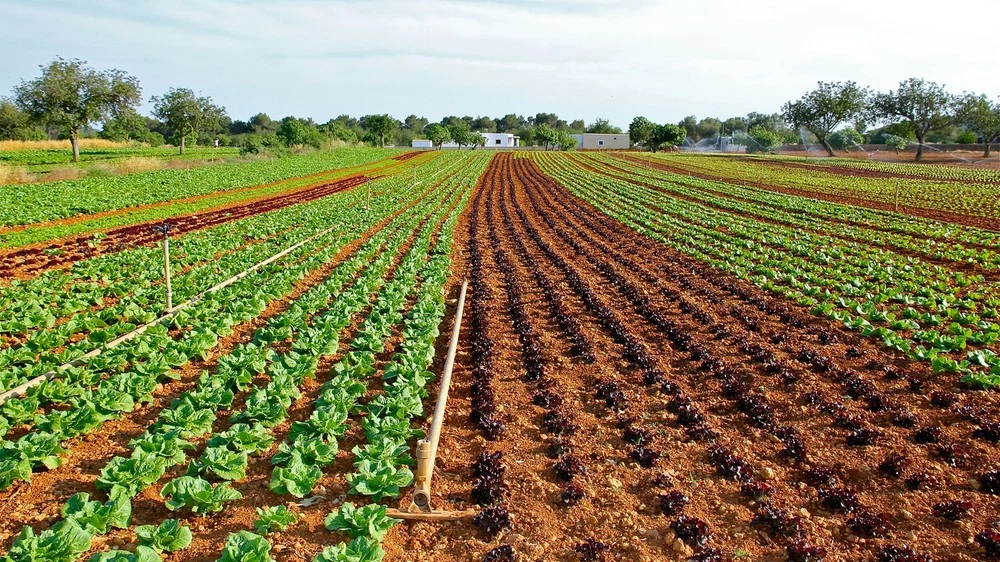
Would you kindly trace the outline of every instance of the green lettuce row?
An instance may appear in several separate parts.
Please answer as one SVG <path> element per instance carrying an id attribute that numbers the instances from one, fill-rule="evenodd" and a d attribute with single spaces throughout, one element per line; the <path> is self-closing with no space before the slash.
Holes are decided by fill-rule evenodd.
<path id="1" fill-rule="evenodd" d="M 271 460 L 275 467 L 272 472 L 271 489 L 278 493 L 287 493 L 297 497 L 304 497 L 310 493 L 322 475 L 322 468 L 332 463 L 338 450 L 337 441 L 344 433 L 348 418 L 357 408 L 357 401 L 365 394 L 367 378 L 375 372 L 375 355 L 384 351 L 384 342 L 403 318 L 401 312 L 414 285 L 421 264 L 428 260 L 429 241 L 448 206 L 443 204 L 426 222 L 407 253 L 396 267 L 391 281 L 383 286 L 375 298 L 371 311 L 362 324 L 350 345 L 352 350 L 334 366 L 335 376 L 321 387 L 320 394 L 314 402 L 312 413 L 306 421 L 293 423 L 287 440 Z M 359 285 L 344 293 L 344 305 L 332 307 L 341 327 L 346 327 L 353 315 L 369 304 L 368 294 L 383 282 L 379 276 L 371 280 L 371 286 Z M 454 197 L 450 194 L 446 202 L 454 202 Z"/>
<path id="2" fill-rule="evenodd" d="M 582 172 L 568 171 L 563 164 L 548 156 L 538 156 L 537 160 L 544 170 L 575 194 L 632 228 L 688 255 L 731 273 L 764 289 L 778 293 L 802 306 L 812 307 L 813 313 L 841 319 L 845 326 L 866 336 L 880 339 L 886 346 L 907 354 L 911 359 L 929 361 L 936 372 L 962 374 L 965 383 L 983 388 L 1000 388 L 1000 363 L 990 350 L 970 351 L 966 359 L 955 359 L 948 356 L 950 352 L 963 350 L 967 344 L 990 345 L 998 329 L 995 324 L 980 320 L 974 324 L 981 336 L 961 324 L 975 318 L 959 311 L 951 312 L 949 318 L 957 319 L 943 328 L 936 337 L 924 332 L 914 331 L 914 339 L 898 335 L 897 330 L 912 328 L 912 323 L 876 327 L 874 323 L 891 323 L 909 319 L 876 315 L 877 310 L 846 298 L 836 304 L 854 312 L 832 310 L 818 305 L 817 296 L 837 300 L 835 293 L 814 290 L 796 280 L 798 268 L 808 269 L 804 256 L 775 254 L 749 236 L 737 239 L 724 232 L 650 210 L 634 202 L 655 199 L 649 192 L 611 181 L 596 181 Z M 935 289 L 929 280 L 905 288 L 919 295 L 950 305 L 957 301 L 940 288 Z M 852 277 L 832 286 L 848 296 L 868 296 L 862 281 Z M 921 345 L 913 345 L 917 341 L 931 341 L 938 347 L 928 349 Z M 884 270 L 871 264 L 871 275 L 884 275 Z M 724 224 L 711 222 L 707 217 L 702 222 L 709 225 Z M 828 249 L 815 248 L 817 254 Z M 832 268 L 825 275 L 834 275 Z"/>
<path id="3" fill-rule="evenodd" d="M 444 289 L 450 274 L 450 254 L 454 231 L 461 210 L 465 208 L 472 193 L 471 189 L 465 191 L 460 204 L 444 224 L 428 260 L 420 271 L 421 285 L 416 292 L 417 299 L 405 318 L 400 347 L 383 370 L 384 392 L 367 405 L 363 425 L 368 443 L 355 449 L 355 472 L 347 476 L 351 494 L 369 496 L 374 500 L 401 495 L 399 489 L 412 483 L 408 439 L 423 432 L 411 428 L 412 419 L 423 414 L 423 399 L 427 397 L 426 384 L 435 377 L 429 370 L 435 355 L 435 344 L 446 309 Z M 386 517 L 386 507 L 371 503 L 359 509 L 349 502 L 328 515 L 325 522 L 328 529 L 348 534 L 350 540 L 325 548 L 313 562 L 380 562 L 385 555 L 380 543 L 395 520 Z M 486 162 L 482 162 L 482 166 L 470 169 L 476 179 L 484 171 Z"/>
<path id="4" fill-rule="evenodd" d="M 58 420 L 58 428 L 45 421 L 45 427 L 59 432 L 35 431 L 13 443 L 7 442 L 0 451 L 0 485 L 6 486 L 18 479 L 28 479 L 34 469 L 53 468 L 60 463 L 58 455 L 63 452 L 59 444 L 64 438 L 92 430 L 108 418 L 122 415 L 134 408 L 135 402 L 149 399 L 155 387 L 157 378 L 170 373 L 170 358 L 175 355 L 169 347 L 171 343 L 181 346 L 193 342 L 199 345 L 198 353 L 203 353 L 214 347 L 219 338 L 229 334 L 232 325 L 255 317 L 265 308 L 270 298 L 277 298 L 291 290 L 294 282 L 305 276 L 306 272 L 320 266 L 336 253 L 336 249 L 328 246 L 324 251 L 312 254 L 297 268 L 279 270 L 275 277 L 279 285 L 269 293 L 262 287 L 257 287 L 250 301 L 237 302 L 233 308 L 242 313 L 242 318 L 232 315 L 217 316 L 208 320 L 209 329 L 192 332 L 193 337 L 166 341 L 167 349 L 155 356 L 158 361 L 157 368 L 136 372 L 138 365 L 133 362 L 121 361 L 116 366 L 121 369 L 120 376 L 101 380 L 101 386 L 128 383 L 127 388 L 106 392 L 109 404 L 101 403 L 96 406 L 84 398 L 73 401 L 77 407 L 70 410 L 50 412 L 49 418 Z M 11 401 L 3 407 L 6 412 L 12 412 L 14 405 L 24 403 Z M 191 350 L 184 347 L 178 354 L 185 361 Z M 33 411 L 36 403 L 24 407 L 22 414 Z M 300 250 L 308 253 L 308 246 Z M 71 385 L 75 381 L 69 380 L 66 384 Z M 112 409 L 106 414 L 102 409 Z M 394 208 L 387 204 L 386 209 Z"/>
<path id="5" fill-rule="evenodd" d="M 877 244 L 939 260 L 946 260 L 963 264 L 974 263 L 978 267 L 989 270 L 1000 268 L 1000 252 L 983 247 L 992 238 L 1000 245 L 1000 239 L 985 231 L 959 235 L 966 243 L 959 242 L 951 229 L 940 235 L 928 234 L 926 226 L 908 233 L 887 232 L 885 223 L 894 219 L 890 213 L 875 214 L 870 220 L 851 221 L 844 225 L 845 219 L 839 217 L 834 220 L 820 210 L 835 204 L 721 183 L 644 168 L 634 162 L 604 155 L 581 155 L 574 158 L 600 168 L 605 163 L 627 171 L 603 167 L 602 172 L 617 178 L 625 178 L 648 183 L 652 180 L 658 189 L 721 207 L 729 211 L 748 214 L 793 227 L 844 237 L 864 245 Z M 976 244 L 969 248 L 965 243 Z"/>
<path id="6" fill-rule="evenodd" d="M 130 207 L 204 194 L 248 187 L 366 163 L 392 156 L 399 151 L 367 148 L 347 148 L 273 160 L 234 163 L 184 170 L 164 170 L 120 176 L 100 177 L 36 184 L 6 186 L 7 203 L 0 213 L 0 226 L 12 226 Z"/>
<path id="7" fill-rule="evenodd" d="M 133 497 L 160 479 L 168 467 L 183 462 L 192 446 L 187 440 L 210 432 L 215 418 L 214 411 L 231 403 L 236 393 L 250 389 L 255 374 L 263 374 L 274 355 L 270 348 L 252 343 L 238 348 L 218 361 L 214 375 L 203 374 L 194 389 L 183 394 L 164 410 L 146 433 L 132 441 L 133 452 L 130 457 L 115 457 L 103 468 L 97 486 L 115 497 Z M 59 543 L 64 549 L 43 559 L 57 561 L 73 559 L 88 548 L 92 534 L 70 521 L 62 521 L 37 536 L 27 526 L 11 549 L 10 561 L 36 560 L 39 552 L 49 553 L 49 543 Z M 211 511 L 239 493 L 225 484 L 213 486 L 198 477 L 173 485 L 169 500 L 201 512 Z M 263 446 L 265 440 L 260 427 L 233 425 L 228 437 L 251 448 Z M 308 363 L 291 365 L 283 360 L 283 369 L 309 368 Z M 389 213 L 391 206 L 376 212 Z"/>
<path id="8" fill-rule="evenodd" d="M 198 322 L 206 318 L 212 318 L 227 306 L 232 297 L 231 293 L 225 298 L 219 298 L 220 294 L 216 292 L 194 306 L 179 312 L 168 324 L 184 333 L 191 328 L 196 327 Z M 115 364 L 133 364 L 137 360 L 144 360 L 151 351 L 155 352 L 162 344 L 157 336 L 157 332 L 153 330 L 117 348 L 91 361 L 89 365 L 93 371 L 100 371 L 102 367 L 106 366 L 102 357 L 113 355 L 113 352 L 123 354 L 125 361 L 116 361 Z M 297 217 L 307 225 L 313 224 L 326 226 L 343 218 L 343 208 L 332 206 L 341 216 L 319 213 L 312 217 L 312 222 L 306 221 L 307 217 Z M 58 396 L 60 392 L 52 393 L 55 397 L 50 403 L 49 393 L 44 391 L 44 386 L 29 391 L 29 400 L 32 395 L 39 396 L 40 404 L 59 403 Z M 48 365 L 32 364 L 30 375 L 41 374 L 48 370 Z M 60 354 L 61 360 L 51 362 L 52 367 L 73 356 L 66 353 Z M 295 255 L 306 255 L 308 248 L 298 250 Z M 279 264 L 271 267 L 266 271 L 278 270 L 283 266 Z M 19 419 L 11 419 L 7 426 L 19 423 Z M 24 361 L 35 361 L 30 356 Z M 97 377 L 101 376 L 95 373 L 88 376 Z M 134 355 L 128 350 L 138 350 Z M 394 201 L 398 204 L 399 199 L 395 196 Z M 241 269 L 252 263 L 248 261 Z M 17 408 L 18 413 L 26 408 Z M 255 272 L 255 276 L 264 272 Z M 0 422 L 0 431 L 4 426 Z M 224 276 L 215 280 L 221 281 Z"/>
<path id="9" fill-rule="evenodd" d="M 39 323 L 43 327 L 33 331 L 24 345 L 10 346 L 0 352 L 0 384 L 9 388 L 30 377 L 93 349 L 132 329 L 134 324 L 152 320 L 162 305 L 162 289 L 151 282 L 161 280 L 161 270 L 148 264 L 163 262 L 159 250 L 155 247 L 130 250 L 81 262 L 100 262 L 125 278 L 108 283 L 102 280 L 106 267 L 101 267 L 101 273 L 72 275 L 62 272 L 48 272 L 25 284 L 7 288 L 1 300 L 11 305 L 22 328 Z M 324 199 L 245 219 L 211 234 L 192 233 L 175 240 L 173 257 L 186 258 L 190 240 L 194 240 L 198 261 L 208 262 L 188 274 L 174 277 L 175 302 L 180 302 L 257 262 L 343 216 L 343 209 Z M 44 327 L 55 322 L 56 312 L 48 310 L 61 302 L 76 307 L 102 302 L 108 296 L 121 300 L 113 309 L 81 312 L 72 315 L 66 323 L 50 328 Z M 258 241 L 247 247 L 216 259 L 210 249 L 217 241 L 225 248 L 227 239 L 237 241 L 238 248 L 247 237 Z M 367 195 L 367 190 L 351 190 L 335 196 L 344 205 L 358 205 Z M 76 333 L 88 333 L 89 337 L 69 345 L 58 353 L 51 352 Z M 16 323 L 0 321 L 0 329 L 14 329 Z M 74 294 L 82 286 L 100 294 Z M 387 180 L 378 180 L 375 187 L 384 185 Z M 140 286 L 140 296 L 130 295 Z"/>

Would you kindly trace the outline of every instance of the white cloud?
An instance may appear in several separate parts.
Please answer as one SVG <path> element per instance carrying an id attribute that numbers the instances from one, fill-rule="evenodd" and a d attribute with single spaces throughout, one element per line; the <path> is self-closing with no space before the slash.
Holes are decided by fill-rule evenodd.
<path id="1" fill-rule="evenodd" d="M 293 114 L 323 119 L 342 113 L 360 114 L 387 111 L 399 117 L 415 112 L 435 119 L 447 114 L 495 115 L 552 111 L 568 119 L 604 116 L 624 126 L 636 113 L 673 122 L 688 114 L 728 116 L 753 111 L 772 111 L 819 80 L 853 79 L 883 90 L 914 74 L 947 84 L 953 91 L 974 90 L 1000 95 L 1000 76 L 979 57 L 981 37 L 992 37 L 1000 8 L 988 1 L 968 0 L 955 9 L 925 1 L 843 0 L 833 4 L 769 0 L 689 2 L 645 1 L 339 1 L 301 0 L 277 2 L 206 1 L 187 0 L 163 3 L 105 1 L 38 4 L 25 0 L 0 4 L 0 17 L 7 23 L 0 45 L 5 61 L 0 70 L 0 89 L 35 74 L 35 67 L 58 55 L 88 59 L 94 66 L 124 68 L 139 77 L 148 96 L 172 86 L 191 87 L 213 96 L 237 119 L 262 110 L 274 116 Z"/>

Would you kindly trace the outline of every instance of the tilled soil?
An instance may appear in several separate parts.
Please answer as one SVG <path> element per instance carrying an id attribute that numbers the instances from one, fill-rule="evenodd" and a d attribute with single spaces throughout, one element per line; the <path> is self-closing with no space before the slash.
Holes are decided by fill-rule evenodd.
<path id="1" fill-rule="evenodd" d="M 37 246 L 18 249 L 0 255 L 0 278 L 33 276 L 45 270 L 70 265 L 78 261 L 129 247 L 154 243 L 162 236 L 151 228 L 164 221 L 156 221 L 131 225 L 106 231 L 99 243 L 94 244 L 93 235 L 80 235 Z M 168 222 L 173 226 L 172 233 L 176 235 L 212 227 L 217 225 L 325 197 L 365 183 L 372 180 L 364 175 L 357 175 L 331 182 L 325 182 L 308 188 L 253 201 L 240 203 L 208 211 L 170 218 Z"/>
<path id="2" fill-rule="evenodd" d="M 968 561 L 980 559 L 973 536 L 996 520 L 1000 499 L 977 491 L 976 477 L 996 464 L 996 445 L 971 436 L 979 424 L 997 421 L 996 395 L 961 392 L 939 377 L 875 348 L 858 336 L 640 236 L 573 197 L 526 159 L 499 153 L 489 167 L 460 229 L 472 286 L 450 408 L 441 445 L 435 491 L 443 508 L 472 508 L 478 502 L 507 510 L 513 526 L 494 535 L 469 521 L 445 524 L 407 523 L 393 531 L 388 542 L 399 547 L 399 560 L 478 560 L 489 550 L 507 545 L 523 560 L 577 560 L 576 548 L 590 538 L 605 544 L 611 557 L 632 560 L 683 559 L 709 548 L 755 560 L 785 560 L 789 544 L 827 549 L 829 560 L 870 560 L 885 545 L 908 545 L 939 560 Z M 505 471 L 499 484 L 476 480 L 471 466 L 482 452 L 500 452 Z M 933 515 L 935 504 L 955 500 L 971 501 L 971 511 L 956 522 Z M 901 456 L 898 477 L 878 468 L 891 455 Z M 680 514 L 704 522 L 704 537 L 684 533 L 693 522 Z M 566 481 L 569 454 L 582 466 Z"/>

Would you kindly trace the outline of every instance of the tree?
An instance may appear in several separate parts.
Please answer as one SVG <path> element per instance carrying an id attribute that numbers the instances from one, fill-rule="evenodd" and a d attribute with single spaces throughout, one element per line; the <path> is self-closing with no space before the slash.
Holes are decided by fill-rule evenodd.
<path id="1" fill-rule="evenodd" d="M 326 124 L 319 126 L 319 131 L 332 140 L 337 140 L 349 144 L 355 144 L 358 140 L 357 134 L 351 129 L 346 126 L 343 122 L 335 120 L 329 120 Z"/>
<path id="2" fill-rule="evenodd" d="M 696 127 L 697 140 L 709 139 L 714 138 L 720 134 L 723 124 L 719 119 L 710 117 L 700 120 Z"/>
<path id="3" fill-rule="evenodd" d="M 554 129 L 558 126 L 559 120 L 557 115 L 553 113 L 537 113 L 531 120 L 536 127 L 544 124 Z"/>
<path id="4" fill-rule="evenodd" d="M 481 132 L 497 132 L 496 127 L 496 123 L 491 117 L 481 116 L 474 120 L 471 125 L 472 129 Z"/>
<path id="5" fill-rule="evenodd" d="M 218 127 L 225 115 L 225 109 L 215 104 L 210 97 L 197 95 L 193 90 L 186 88 L 172 88 L 164 94 L 150 99 L 154 105 L 153 115 L 165 123 L 178 143 L 180 154 L 184 154 L 186 143 L 186 138 L 204 128 L 213 126 Z"/>
<path id="6" fill-rule="evenodd" d="M 965 94 L 958 101 L 956 107 L 956 115 L 957 121 L 982 138 L 985 144 L 984 157 L 991 157 L 991 144 L 1000 138 L 1000 103 L 991 100 L 984 95 L 970 94 Z"/>
<path id="7" fill-rule="evenodd" d="M 479 133 L 473 132 L 469 123 L 464 120 L 457 120 L 448 127 L 449 133 L 453 141 L 458 144 L 460 150 L 464 146 L 471 146 L 478 142 L 478 139 L 483 137 Z"/>
<path id="8" fill-rule="evenodd" d="M 722 125 L 722 134 L 734 135 L 738 131 L 746 131 L 748 127 L 746 118 L 742 117 L 731 117 L 724 121 Z"/>
<path id="9" fill-rule="evenodd" d="M 696 115 L 689 115 L 677 124 L 685 129 L 687 137 L 692 139 L 692 141 L 696 142 L 701 139 L 697 127 L 698 121 Z"/>
<path id="10" fill-rule="evenodd" d="M 686 136 L 686 130 L 679 125 L 669 124 L 655 125 L 649 139 L 649 147 L 654 152 L 660 148 L 677 146 L 682 143 Z"/>
<path id="11" fill-rule="evenodd" d="M 909 139 L 899 136 L 891 134 L 885 134 L 883 137 L 883 141 L 887 148 L 894 150 L 898 154 L 908 146 L 910 142 Z"/>
<path id="12" fill-rule="evenodd" d="M 523 117 L 515 114 L 508 114 L 497 120 L 496 121 L 497 132 L 512 133 L 523 127 L 527 124 L 527 120 Z"/>
<path id="13" fill-rule="evenodd" d="M 323 143 L 322 135 L 314 124 L 308 124 L 297 118 L 290 116 L 283 118 L 278 128 L 276 134 L 287 147 L 298 146 L 311 146 L 315 148 L 320 148 Z"/>
<path id="14" fill-rule="evenodd" d="M 829 141 L 830 136 L 834 129 L 846 122 L 853 122 L 867 112 L 870 94 L 867 89 L 861 88 L 853 81 L 846 82 L 818 82 L 816 89 L 807 93 L 797 101 L 789 101 L 782 108 L 784 118 L 796 128 L 803 127 L 813 134 L 831 157 L 835 155 L 834 150 Z"/>
<path id="15" fill-rule="evenodd" d="M 45 136 L 43 131 L 37 127 L 31 125 L 29 115 L 17 107 L 15 103 L 7 99 L 0 99 L 0 140 L 42 140 Z"/>
<path id="16" fill-rule="evenodd" d="M 630 142 L 635 145 L 648 146 L 651 136 L 656 125 L 643 116 L 637 116 L 632 121 L 629 127 L 629 132 Z"/>
<path id="17" fill-rule="evenodd" d="M 864 141 L 863 135 L 852 127 L 846 127 L 842 129 L 834 132 L 828 137 L 828 144 L 833 148 L 839 150 L 846 151 L 859 145 Z"/>
<path id="18" fill-rule="evenodd" d="M 900 83 L 898 90 L 876 94 L 872 106 L 872 116 L 878 119 L 899 120 L 910 125 L 918 143 L 915 161 L 922 161 L 924 144 L 929 132 L 949 126 L 953 120 L 953 97 L 941 85 L 918 78 L 910 78 Z"/>
<path id="19" fill-rule="evenodd" d="M 550 126 L 546 124 L 542 124 L 535 127 L 533 134 L 533 139 L 535 143 L 543 146 L 546 150 L 555 145 L 558 138 L 558 133 Z"/>
<path id="20" fill-rule="evenodd" d="M 735 135 L 737 142 L 746 146 L 748 153 L 758 152 L 771 153 L 776 153 L 782 144 L 783 140 L 781 134 L 771 130 L 761 124 L 757 124 L 749 128 L 747 132 L 740 132 Z"/>
<path id="21" fill-rule="evenodd" d="M 30 81 L 23 81 L 14 89 L 16 105 L 33 121 L 57 128 L 70 139 L 74 161 L 79 161 L 79 138 L 82 130 L 92 124 L 135 108 L 141 101 L 141 90 L 137 79 L 119 70 L 98 71 L 89 67 L 82 60 L 57 58 L 46 66 L 40 66 L 42 76 Z"/>
<path id="22" fill-rule="evenodd" d="M 438 123 L 428 125 L 424 129 L 424 133 L 431 142 L 440 149 L 444 143 L 451 140 L 451 134 L 448 128 Z"/>
<path id="23" fill-rule="evenodd" d="M 553 144 L 561 150 L 567 151 L 576 148 L 577 144 L 577 137 L 567 131 L 560 131 L 556 132 Z"/>
<path id="24" fill-rule="evenodd" d="M 586 128 L 586 123 L 582 119 L 578 119 L 571 122 L 567 125 L 565 125 L 565 121 L 558 119 L 556 128 L 559 130 L 568 129 L 569 132 L 577 133 L 577 134 L 585 132 Z"/>
<path id="25" fill-rule="evenodd" d="M 150 132 L 145 119 L 135 111 L 126 111 L 109 119 L 104 122 L 100 137 L 118 142 L 125 142 L 134 140 L 147 143 Z"/>
<path id="26" fill-rule="evenodd" d="M 365 133 L 366 142 L 370 142 L 376 144 L 380 147 L 385 147 L 387 139 L 391 137 L 399 125 L 396 119 L 387 114 L 369 115 L 362 117 L 360 121 Z"/>
<path id="27" fill-rule="evenodd" d="M 411 114 L 404 119 L 403 127 L 414 132 L 423 130 L 430 121 L 425 117 L 419 117 L 415 114 Z"/>
<path id="28" fill-rule="evenodd" d="M 611 125 L 607 119 L 601 118 L 597 118 L 592 124 L 585 128 L 585 132 L 590 133 L 617 134 L 621 134 L 622 132 L 621 128 Z"/>

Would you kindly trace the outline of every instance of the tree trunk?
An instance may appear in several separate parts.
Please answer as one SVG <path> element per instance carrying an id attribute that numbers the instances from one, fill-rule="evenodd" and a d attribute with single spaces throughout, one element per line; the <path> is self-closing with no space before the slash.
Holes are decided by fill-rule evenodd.
<path id="1" fill-rule="evenodd" d="M 180 154 L 183 155 L 185 151 L 185 140 L 186 134 L 185 135 L 182 130 L 179 149 L 180 150 Z"/>
<path id="2" fill-rule="evenodd" d="M 74 131 L 70 135 L 70 140 L 72 149 L 73 157 L 74 162 L 80 162 L 79 147 L 79 133 Z"/>
<path id="3" fill-rule="evenodd" d="M 918 141 L 918 148 L 916 154 L 915 161 L 921 162 L 923 158 L 923 153 L 924 143 L 922 135 L 918 135 L 917 139 Z"/>
<path id="4" fill-rule="evenodd" d="M 817 137 L 821 144 L 827 152 L 830 157 L 836 157 L 835 153 L 832 147 L 829 143 L 826 137 Z"/>
<path id="5" fill-rule="evenodd" d="M 996 140 L 997 137 L 993 137 L 991 138 L 984 138 L 985 142 L 984 158 L 989 158 L 991 155 L 991 143 Z"/>

